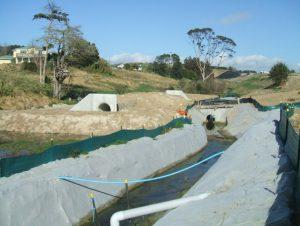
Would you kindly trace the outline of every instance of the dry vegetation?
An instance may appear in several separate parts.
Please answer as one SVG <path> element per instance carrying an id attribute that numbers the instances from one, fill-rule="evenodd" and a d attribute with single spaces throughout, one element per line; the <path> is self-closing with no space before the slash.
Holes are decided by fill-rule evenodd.
<path id="1" fill-rule="evenodd" d="M 251 76 L 240 77 L 226 81 L 228 89 L 233 92 L 238 94 L 244 97 L 251 97 L 255 99 L 264 105 L 273 105 L 278 104 L 281 102 L 296 102 L 300 101 L 300 74 L 291 74 L 288 79 L 287 83 L 279 87 L 274 87 L 272 82 L 268 75 L 264 74 L 249 75 Z"/>
<path id="2" fill-rule="evenodd" d="M 150 128 L 154 128 L 167 123 L 177 116 L 177 110 L 184 110 L 188 104 L 192 104 L 194 100 L 188 101 L 181 97 L 171 96 L 164 93 L 153 92 L 147 93 L 131 93 L 118 96 L 118 100 L 120 112 L 71 112 L 67 109 L 37 109 L 17 111 L 10 110 L 0 111 L 0 126 L 3 130 L 10 131 L 28 133 L 56 133 L 86 135 L 108 134 L 121 129 L 131 129 Z M 202 95 L 190 95 L 189 97 L 199 100 L 213 97 L 214 96 Z"/>
<path id="3" fill-rule="evenodd" d="M 122 70 L 114 70 L 111 75 L 96 73 L 91 73 L 83 70 L 72 68 L 71 71 L 72 78 L 65 80 L 64 94 L 65 96 L 64 100 L 59 100 L 52 97 L 52 88 L 51 83 L 47 83 L 44 85 L 39 84 L 39 75 L 36 73 L 21 70 L 19 65 L 0 65 L 0 109 L 14 109 L 16 110 L 29 109 L 33 107 L 40 108 L 45 106 L 64 102 L 69 103 L 69 98 L 73 98 L 72 104 L 79 97 L 83 98 L 85 96 L 89 93 L 116 93 L 121 94 L 131 92 L 140 92 L 163 91 L 171 87 L 176 87 L 178 83 L 176 80 L 164 77 L 154 74 Z"/>
<path id="4" fill-rule="evenodd" d="M 113 73 L 104 75 L 97 73 L 92 73 L 78 69 L 72 68 L 72 76 L 70 79 L 70 83 L 74 85 L 79 85 L 87 87 L 91 89 L 100 90 L 104 92 L 108 92 L 121 91 L 122 88 L 124 92 L 140 92 L 159 91 L 163 91 L 169 87 L 177 87 L 178 81 L 170 78 L 164 77 L 151 73 L 139 72 L 135 71 L 117 70 L 113 70 Z M 68 80 L 65 82 L 68 83 Z"/>

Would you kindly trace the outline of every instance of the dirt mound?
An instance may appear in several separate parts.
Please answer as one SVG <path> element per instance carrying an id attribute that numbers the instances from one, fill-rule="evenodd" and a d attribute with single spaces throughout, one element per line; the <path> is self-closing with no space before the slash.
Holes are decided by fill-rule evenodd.
<path id="1" fill-rule="evenodd" d="M 90 135 L 92 134 L 97 135 L 108 134 L 121 129 L 129 129 L 154 128 L 167 123 L 175 117 L 178 109 L 185 109 L 187 105 L 192 104 L 194 100 L 188 101 L 181 97 L 167 95 L 164 93 L 149 92 L 151 93 L 131 93 L 118 96 L 118 100 L 120 112 L 72 112 L 67 109 L 36 109 L 15 111 L 11 110 L 0 111 L 0 129 L 8 131 L 38 133 L 60 133 L 67 134 Z M 210 97 L 205 95 L 190 95 L 189 97 L 198 100 Z"/>

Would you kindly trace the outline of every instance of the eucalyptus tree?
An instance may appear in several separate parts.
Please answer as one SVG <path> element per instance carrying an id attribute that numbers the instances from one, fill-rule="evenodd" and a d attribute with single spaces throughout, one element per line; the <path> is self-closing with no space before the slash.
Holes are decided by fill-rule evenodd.
<path id="1" fill-rule="evenodd" d="M 219 35 L 216 35 L 214 31 L 210 28 L 196 28 L 188 31 L 187 33 L 192 43 L 195 53 L 196 60 L 197 66 L 200 72 L 201 78 L 203 82 L 212 75 L 212 71 L 207 69 L 214 64 L 215 65 L 220 66 L 226 57 L 227 58 L 232 57 L 235 52 L 233 48 L 237 45 L 233 40 L 227 37 Z"/>

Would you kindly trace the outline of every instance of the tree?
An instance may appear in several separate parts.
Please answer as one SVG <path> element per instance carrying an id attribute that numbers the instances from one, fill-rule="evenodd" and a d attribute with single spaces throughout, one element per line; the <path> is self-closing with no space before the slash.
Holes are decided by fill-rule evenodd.
<path id="1" fill-rule="evenodd" d="M 70 76 L 68 68 L 68 63 L 67 59 L 78 52 L 78 43 L 81 43 L 83 39 L 82 34 L 78 26 L 71 26 L 69 19 L 69 14 L 65 13 L 62 9 L 49 0 L 46 9 L 47 13 L 40 13 L 35 15 L 33 19 L 46 19 L 49 23 L 45 30 L 44 39 L 45 43 L 46 53 L 44 64 L 44 68 L 42 82 L 46 81 L 45 80 L 45 71 L 47 62 L 48 52 L 50 47 L 54 49 L 52 53 L 53 66 L 54 70 L 53 83 L 53 96 L 61 99 L 61 89 L 63 82 L 66 78 Z"/>
<path id="2" fill-rule="evenodd" d="M 0 56 L 7 55 L 11 55 L 13 54 L 13 50 L 17 48 L 23 47 L 24 46 L 16 45 L 5 45 L 1 46 L 0 44 Z"/>
<path id="3" fill-rule="evenodd" d="M 194 72 L 196 75 L 198 77 L 193 79 L 196 80 L 200 77 L 201 77 L 201 72 L 198 66 L 200 63 L 198 58 L 194 57 L 186 57 L 184 61 L 184 67 L 188 70 Z M 211 66 L 206 61 L 205 70 L 205 74 L 210 75 L 213 71 Z"/>
<path id="4" fill-rule="evenodd" d="M 270 73 L 270 78 L 274 81 L 275 85 L 279 85 L 283 82 L 286 81 L 289 73 L 289 70 L 287 66 L 283 63 L 277 63 L 271 68 Z"/>
<path id="5" fill-rule="evenodd" d="M 34 15 L 33 20 L 38 20 L 42 19 L 48 21 L 48 25 L 45 28 L 45 34 L 43 38 L 42 38 L 44 42 L 45 47 L 45 51 L 43 69 L 40 79 L 40 83 L 45 83 L 45 77 L 47 62 L 48 55 L 51 42 L 52 38 L 51 34 L 51 30 L 54 30 L 55 22 L 59 23 L 68 21 L 68 14 L 64 13 L 53 1 L 49 0 L 46 6 L 45 7 L 45 13 L 39 13 Z"/>
<path id="6" fill-rule="evenodd" d="M 86 40 L 82 38 L 74 38 L 76 39 L 71 39 L 70 44 L 70 48 L 74 49 L 73 50 L 66 58 L 66 62 L 71 66 L 79 67 L 80 68 L 89 66 L 99 61 L 99 53 L 97 48 L 94 43 L 91 43 Z"/>
<path id="7" fill-rule="evenodd" d="M 183 67 L 181 62 L 180 61 L 180 57 L 176 54 L 172 53 L 174 54 L 163 54 L 156 57 L 154 62 L 152 66 L 153 68 L 153 72 L 154 72 L 163 76 L 169 76 L 177 79 L 182 78 L 182 71 Z"/>
<path id="8" fill-rule="evenodd" d="M 211 72 L 207 68 L 214 64 L 220 65 L 226 57 L 232 57 L 235 52 L 234 47 L 236 46 L 235 42 L 231 39 L 224 36 L 216 35 L 214 31 L 210 28 L 196 28 L 188 31 L 187 33 L 192 43 L 194 48 L 195 54 L 197 60 L 196 63 L 200 73 L 200 78 L 204 81 L 211 76 Z"/>
<path id="9" fill-rule="evenodd" d="M 181 62 L 179 61 L 176 62 L 175 61 L 171 69 L 171 77 L 177 79 L 181 79 L 183 76 L 183 67 Z"/>

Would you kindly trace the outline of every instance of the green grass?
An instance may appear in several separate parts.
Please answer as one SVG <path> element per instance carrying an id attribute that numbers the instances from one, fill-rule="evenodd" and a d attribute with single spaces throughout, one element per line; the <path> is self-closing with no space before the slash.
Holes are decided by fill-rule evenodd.
<path id="1" fill-rule="evenodd" d="M 121 140 L 115 140 L 114 142 L 104 145 L 104 147 L 107 147 L 111 145 L 118 145 L 125 144 L 129 141 L 125 140 L 119 139 Z"/>
<path id="2" fill-rule="evenodd" d="M 0 70 L 0 96 L 13 96 L 17 95 L 21 92 L 28 93 L 42 94 L 43 95 L 50 96 L 52 93 L 52 88 L 50 84 L 40 84 L 38 79 L 38 74 L 32 73 L 31 72 L 15 70 L 16 71 L 4 70 Z"/>
<path id="3" fill-rule="evenodd" d="M 177 121 L 173 127 L 164 127 L 161 132 L 161 135 L 169 132 L 174 128 L 183 128 L 184 127 L 184 123 L 185 122 Z"/>
<path id="4" fill-rule="evenodd" d="M 160 91 L 159 89 L 155 87 L 148 84 L 141 84 L 135 89 L 133 89 L 133 92 L 151 92 Z"/>
<path id="5" fill-rule="evenodd" d="M 40 153 L 53 146 L 54 145 L 70 143 L 81 140 L 86 138 L 86 136 L 82 136 L 62 134 L 42 134 L 22 133 L 8 132 L 4 131 L 0 131 L 0 150 L 4 150 L 10 153 L 17 153 L 21 151 L 25 151 L 31 154 Z"/>
<path id="6" fill-rule="evenodd" d="M 227 92 L 231 92 L 235 93 L 239 95 L 243 95 L 247 94 L 252 91 L 257 90 L 265 89 L 270 88 L 273 83 L 270 78 L 265 75 L 256 75 L 249 78 L 247 78 L 244 80 L 231 81 L 227 83 Z"/>

